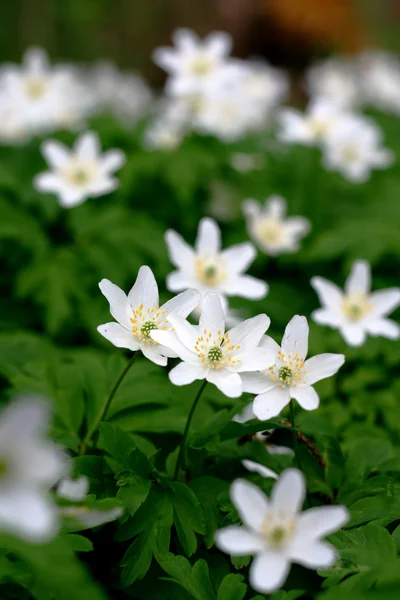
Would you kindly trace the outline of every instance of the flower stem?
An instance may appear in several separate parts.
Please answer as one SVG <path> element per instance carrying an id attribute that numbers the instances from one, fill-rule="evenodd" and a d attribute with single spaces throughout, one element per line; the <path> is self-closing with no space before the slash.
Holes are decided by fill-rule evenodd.
<path id="1" fill-rule="evenodd" d="M 174 479 L 177 479 L 181 466 L 184 467 L 186 462 L 185 458 L 186 448 L 186 443 L 190 426 L 196 407 L 207 384 L 207 380 L 204 380 L 195 398 L 189 413 L 180 447 L 175 469 L 174 475 Z"/>
<path id="2" fill-rule="evenodd" d="M 299 457 L 299 453 L 297 433 L 295 422 L 295 415 L 294 402 L 292 399 L 290 402 L 290 418 L 292 427 L 291 432 L 292 430 L 292 438 L 293 450 L 294 450 L 297 467 L 301 470 L 301 465 Z"/>
<path id="3" fill-rule="evenodd" d="M 123 370 L 98 414 L 95 419 L 85 438 L 83 445 L 81 445 L 81 454 L 84 454 L 86 446 L 98 428 L 101 421 L 105 419 L 110 408 L 113 399 L 119 387 L 130 369 L 133 365 L 139 352 L 135 352 L 130 360 Z"/>

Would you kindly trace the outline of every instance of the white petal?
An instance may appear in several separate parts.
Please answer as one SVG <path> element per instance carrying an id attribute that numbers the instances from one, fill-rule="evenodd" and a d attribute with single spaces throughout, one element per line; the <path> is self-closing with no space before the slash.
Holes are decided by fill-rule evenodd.
<path id="1" fill-rule="evenodd" d="M 108 194 L 118 188 L 119 184 L 119 180 L 111 177 L 104 176 L 97 179 L 87 186 L 86 191 L 87 191 L 87 195 L 93 198 L 100 197 Z"/>
<path id="2" fill-rule="evenodd" d="M 358 260 L 353 263 L 350 274 L 347 279 L 345 284 L 345 288 L 346 294 L 355 294 L 353 293 L 367 294 L 369 293 L 371 284 L 370 279 L 371 279 L 370 266 L 368 262 L 363 260 Z"/>
<path id="3" fill-rule="evenodd" d="M 221 284 L 221 290 L 228 295 L 236 295 L 244 298 L 257 300 L 262 299 L 268 294 L 268 284 L 261 280 L 255 278 L 249 275 L 239 275 L 231 278 Z"/>
<path id="4" fill-rule="evenodd" d="M 320 400 L 318 394 L 312 386 L 301 387 L 297 386 L 295 387 L 291 387 L 291 397 L 296 399 L 300 406 L 306 410 L 315 410 L 319 405 Z"/>
<path id="5" fill-rule="evenodd" d="M 242 209 L 244 214 L 249 221 L 256 221 L 260 218 L 261 214 L 261 207 L 259 202 L 253 199 L 246 199 L 242 204 Z"/>
<path id="6" fill-rule="evenodd" d="M 130 349 L 131 351 L 135 351 L 139 349 L 139 343 L 133 335 L 132 331 L 127 330 L 123 326 L 118 323 L 111 322 L 106 324 L 100 325 L 97 330 L 101 335 L 111 342 L 114 346 L 122 348 Z"/>
<path id="7" fill-rule="evenodd" d="M 315 356 L 305 361 L 304 368 L 306 372 L 305 378 L 307 382 L 307 385 L 312 385 L 316 382 L 334 375 L 344 363 L 345 359 L 345 356 L 341 354 L 326 353 Z"/>
<path id="8" fill-rule="evenodd" d="M 229 330 L 229 338 L 233 346 L 240 345 L 240 350 L 244 351 L 250 348 L 253 348 L 259 345 L 264 334 L 269 327 L 270 323 L 270 318 L 264 314 L 260 314 L 255 317 L 248 319 Z M 271 352 L 271 365 L 274 361 L 274 357 Z"/>
<path id="9" fill-rule="evenodd" d="M 270 551 L 257 555 L 251 564 L 249 576 L 251 586 L 258 592 L 269 594 L 282 587 L 288 575 L 290 567 L 290 562 L 286 556 L 282 553 L 277 551 Z"/>
<path id="10" fill-rule="evenodd" d="M 129 293 L 128 298 L 134 310 L 142 304 L 145 308 L 156 308 L 159 304 L 158 286 L 152 271 L 147 265 L 140 267 L 136 281 Z"/>
<path id="11" fill-rule="evenodd" d="M 256 250 L 253 244 L 247 242 L 235 245 L 221 252 L 221 256 L 226 262 L 231 273 L 240 273 L 246 270 L 253 261 L 256 255 Z"/>
<path id="12" fill-rule="evenodd" d="M 179 341 L 188 349 L 192 352 L 195 352 L 195 347 L 197 343 L 199 336 L 199 331 L 196 326 L 195 326 L 190 323 L 184 318 L 174 313 L 168 315 L 168 321 L 172 326 L 174 330 Z"/>
<path id="13" fill-rule="evenodd" d="M 282 342 L 282 350 L 286 355 L 290 354 L 292 357 L 297 353 L 302 358 L 306 357 L 308 350 L 308 339 L 309 329 L 306 317 L 297 315 L 295 315 L 287 325 Z"/>
<path id="14" fill-rule="evenodd" d="M 219 253 L 221 244 L 220 239 L 220 230 L 217 224 L 213 219 L 207 217 L 202 219 L 199 224 L 198 234 L 195 245 L 196 253 L 201 256 L 214 256 Z"/>
<path id="15" fill-rule="evenodd" d="M 83 500 L 86 496 L 88 492 L 89 488 L 89 481 L 86 476 L 82 476 L 76 479 L 72 479 L 68 477 L 64 477 L 60 482 L 57 487 L 57 496 L 73 501 L 79 501 Z"/>
<path id="16" fill-rule="evenodd" d="M 274 358 L 273 362 L 276 362 L 277 354 L 280 352 L 281 348 L 270 336 L 266 335 L 262 337 L 260 344 L 261 347 L 269 350 Z"/>
<path id="17" fill-rule="evenodd" d="M 253 412 L 259 420 L 267 420 L 279 415 L 283 408 L 289 404 L 290 400 L 290 393 L 289 388 L 281 388 L 275 385 L 275 387 L 268 391 L 259 395 L 254 399 L 253 406 Z"/>
<path id="18" fill-rule="evenodd" d="M 190 364 L 185 362 L 182 362 L 171 370 L 169 373 L 170 380 L 173 384 L 178 386 L 187 385 L 195 381 L 204 379 L 207 373 L 207 368 L 202 366 L 201 364 L 197 365 Z"/>
<path id="19" fill-rule="evenodd" d="M 126 162 L 126 155 L 122 150 L 116 149 L 114 150 L 110 150 L 104 153 L 101 157 L 100 162 L 99 160 L 101 169 L 109 173 L 112 173 L 120 169 Z"/>
<path id="20" fill-rule="evenodd" d="M 255 472 L 259 474 L 263 477 L 268 478 L 278 479 L 278 475 L 275 472 L 264 465 L 244 458 L 241 462 L 242 462 L 243 466 L 250 471 Z"/>
<path id="21" fill-rule="evenodd" d="M 308 568 L 315 569 L 324 569 L 332 567 L 337 559 L 337 553 L 334 547 L 326 542 L 318 541 L 309 542 L 303 539 L 294 545 L 289 549 L 289 553 L 290 560 Z"/>
<path id="22" fill-rule="evenodd" d="M 189 271 L 194 269 L 194 251 L 179 234 L 172 230 L 168 230 L 165 235 L 165 240 L 168 248 L 169 258 L 172 264 L 177 267 Z"/>
<path id="23" fill-rule="evenodd" d="M 140 345 L 140 349 L 143 354 L 147 359 L 156 364 L 160 366 L 167 366 L 167 358 L 161 355 L 158 350 L 158 346 L 154 346 L 153 344 L 141 343 Z"/>
<path id="24" fill-rule="evenodd" d="M 366 339 L 366 333 L 363 326 L 356 324 L 351 324 L 349 325 L 345 325 L 340 328 L 340 332 L 348 345 L 357 347 L 363 345 Z"/>
<path id="25" fill-rule="evenodd" d="M 350 520 L 349 512 L 345 506 L 320 506 L 309 509 L 297 516 L 297 530 L 299 538 L 310 539 L 315 539 L 324 537 L 338 530 L 346 524 Z"/>
<path id="26" fill-rule="evenodd" d="M 282 197 L 278 195 L 272 195 L 265 200 L 264 209 L 266 215 L 273 217 L 278 220 L 280 220 L 285 217 L 287 206 L 286 200 Z"/>
<path id="27" fill-rule="evenodd" d="M 169 291 L 174 292 L 178 292 L 183 290 L 187 290 L 188 288 L 195 287 L 194 279 L 187 275 L 185 272 L 176 270 L 172 272 L 167 275 L 166 282 L 166 286 Z"/>
<path id="28" fill-rule="evenodd" d="M 189 289 L 184 292 L 176 296 L 170 300 L 160 307 L 160 310 L 166 311 L 166 315 L 173 313 L 185 318 L 196 308 L 200 302 L 201 296 L 197 290 Z"/>
<path id="29" fill-rule="evenodd" d="M 259 347 L 251 349 L 249 349 L 243 352 L 239 351 L 235 356 L 235 359 L 241 362 L 233 367 L 235 371 L 239 373 L 257 371 L 264 371 L 272 364 L 270 352 L 266 349 Z"/>
<path id="30" fill-rule="evenodd" d="M 343 294 L 341 290 L 333 283 L 323 278 L 319 277 L 313 277 L 311 280 L 311 284 L 317 293 L 319 297 L 321 304 L 332 308 L 336 310 L 340 310 L 343 299 Z"/>
<path id="31" fill-rule="evenodd" d="M 310 231 L 311 227 L 309 220 L 303 217 L 288 217 L 285 222 L 285 226 L 287 234 L 292 238 L 297 238 L 302 237 Z"/>
<path id="32" fill-rule="evenodd" d="M 101 152 L 100 142 L 97 133 L 89 131 L 87 131 L 80 136 L 75 143 L 74 151 L 78 157 L 92 160 L 96 160 Z"/>
<path id="33" fill-rule="evenodd" d="M 262 537 L 239 526 L 230 526 L 215 532 L 215 541 L 218 548 L 223 551 L 233 556 L 244 556 L 261 552 L 265 546 L 264 541 Z"/>
<path id="34" fill-rule="evenodd" d="M 47 541 L 53 537 L 57 532 L 58 526 L 58 514 L 55 506 L 46 495 L 42 495 L 35 491 L 23 488 L 13 490 L 6 494 L 2 494 L 0 500 L 0 528 L 14 533 L 29 541 L 38 543 Z"/>
<path id="35" fill-rule="evenodd" d="M 375 318 L 377 319 L 372 319 L 365 322 L 365 327 L 368 332 L 369 333 L 374 336 L 382 336 L 394 340 L 398 339 L 400 336 L 400 326 L 394 321 L 390 319 L 384 318 Z"/>
<path id="36" fill-rule="evenodd" d="M 11 445 L 15 445 L 16 441 L 21 439 L 20 446 L 27 447 L 21 443 L 23 442 L 36 445 L 38 440 L 47 430 L 50 418 L 50 410 L 49 406 L 46 402 L 35 399 L 18 399 L 6 406 L 1 412 L 0 425 L 0 440 L 4 446 Z"/>
<path id="37" fill-rule="evenodd" d="M 207 375 L 207 380 L 212 383 L 224 394 L 229 397 L 234 398 L 241 396 L 242 392 L 242 384 L 241 379 L 239 374 L 230 372 L 224 369 L 218 370 L 214 369 L 210 369 Z"/>
<path id="38" fill-rule="evenodd" d="M 208 292 L 203 298 L 201 306 L 201 314 L 199 324 L 199 330 L 202 335 L 205 330 L 212 333 L 216 340 L 221 333 L 223 334 L 225 330 L 225 325 L 224 312 L 220 296 L 214 292 Z"/>
<path id="39" fill-rule="evenodd" d="M 400 304 L 400 288 L 391 288 L 393 289 L 388 289 L 376 291 L 371 293 L 369 300 L 374 306 L 374 315 L 385 316 L 397 308 Z"/>
<path id="40" fill-rule="evenodd" d="M 55 173 L 49 172 L 44 172 L 37 175 L 34 179 L 34 188 L 43 193 L 58 193 L 60 186 L 60 182 L 59 178 Z"/>
<path id="41" fill-rule="evenodd" d="M 342 324 L 343 320 L 343 316 L 338 311 L 328 308 L 320 308 L 312 312 L 311 317 L 315 322 L 321 325 L 327 325 L 333 328 L 337 328 Z"/>
<path id="42" fill-rule="evenodd" d="M 173 73 L 179 68 L 181 62 L 175 50 L 167 47 L 159 47 L 154 50 L 152 54 L 152 61 L 160 67 L 168 72 Z"/>
<path id="43" fill-rule="evenodd" d="M 78 189 L 72 186 L 62 185 L 58 191 L 58 199 L 60 205 L 66 208 L 71 208 L 79 205 L 83 203 L 89 197 L 85 189 Z"/>
<path id="44" fill-rule="evenodd" d="M 154 330 L 149 333 L 153 340 L 157 342 L 164 347 L 169 349 L 184 361 L 195 365 L 199 365 L 202 363 L 195 352 L 190 351 L 178 338 L 175 331 L 169 330 Z"/>
<path id="45" fill-rule="evenodd" d="M 245 392 L 256 394 L 262 394 L 276 387 L 276 382 L 272 382 L 268 377 L 258 372 L 244 372 L 240 374 L 242 380 L 243 390 Z"/>
<path id="46" fill-rule="evenodd" d="M 174 31 L 172 38 L 174 42 L 179 48 L 179 49 L 186 52 L 193 49 L 197 47 L 199 43 L 199 39 L 197 35 L 191 30 L 186 28 L 179 28 Z"/>
<path id="47" fill-rule="evenodd" d="M 122 325 L 131 331 L 132 324 L 130 320 L 133 313 L 126 295 L 119 287 L 106 279 L 102 279 L 99 284 L 99 288 L 108 301 L 110 306 L 110 314 Z"/>
<path id="48" fill-rule="evenodd" d="M 292 468 L 288 468 L 280 476 L 272 491 L 270 500 L 274 510 L 280 511 L 287 516 L 294 516 L 300 511 L 303 504 L 306 492 L 306 486 L 304 476 L 300 470 Z"/>
<path id="49" fill-rule="evenodd" d="M 230 493 L 232 501 L 238 512 L 244 524 L 257 533 L 269 511 L 269 504 L 267 496 L 261 491 L 259 487 L 245 480 L 237 479 L 233 483 L 230 489 Z"/>
<path id="50" fill-rule="evenodd" d="M 222 58 L 226 56 L 230 53 L 232 46 L 232 37 L 228 33 L 220 31 L 216 31 L 209 34 L 204 41 L 207 47 L 212 53 L 214 55 Z"/>
<path id="51" fill-rule="evenodd" d="M 68 148 L 63 144 L 55 140 L 47 140 L 42 143 L 41 147 L 41 151 L 50 167 L 57 169 L 59 169 L 65 166 L 65 164 L 69 161 L 70 157 L 70 152 Z"/>

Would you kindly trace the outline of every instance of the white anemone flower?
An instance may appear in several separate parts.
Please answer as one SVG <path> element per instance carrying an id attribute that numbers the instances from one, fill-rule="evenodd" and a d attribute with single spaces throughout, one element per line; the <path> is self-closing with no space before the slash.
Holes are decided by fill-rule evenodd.
<path id="1" fill-rule="evenodd" d="M 78 138 L 72 150 L 55 140 L 47 140 L 42 145 L 42 152 L 51 170 L 37 175 L 34 181 L 34 185 L 37 190 L 44 193 L 53 193 L 57 195 L 59 203 L 65 207 L 72 207 L 83 203 L 87 198 L 103 196 L 115 190 L 119 184 L 118 180 L 113 177 L 114 172 L 124 165 L 126 158 L 124 153 L 118 149 L 109 150 L 102 155 L 99 139 L 95 132 L 86 132 Z"/>
<path id="2" fill-rule="evenodd" d="M 198 234 L 194 249 L 190 247 L 178 233 L 172 230 L 167 231 L 165 237 L 168 248 L 170 261 L 178 269 L 167 276 L 167 288 L 171 291 L 179 291 L 194 287 L 203 295 L 209 291 L 217 292 L 221 297 L 225 309 L 226 307 L 226 296 L 239 296 L 251 299 L 263 299 L 269 290 L 266 283 L 244 273 L 256 256 L 256 250 L 253 244 L 246 242 L 221 250 L 220 230 L 216 222 L 210 218 L 204 218 L 199 223 Z"/>
<path id="3" fill-rule="evenodd" d="M 81 476 L 76 479 L 72 479 L 68 477 L 62 478 L 57 487 L 57 495 L 62 498 L 72 501 L 81 501 L 87 496 L 89 488 L 89 479 L 85 476 Z"/>
<path id="4" fill-rule="evenodd" d="M 259 346 L 268 350 L 273 356 L 273 360 L 268 364 L 268 368 L 257 373 L 246 373 L 242 375 L 244 391 L 257 394 L 253 404 L 253 411 L 258 419 L 264 420 L 277 416 L 293 397 L 304 410 L 315 410 L 319 405 L 319 396 L 312 385 L 318 381 L 334 375 L 343 364 L 345 359 L 344 355 L 328 353 L 315 356 L 306 360 L 308 349 L 308 340 L 309 330 L 307 319 L 303 316 L 295 315 L 286 327 L 281 347 L 271 338 L 265 335 Z"/>
<path id="5" fill-rule="evenodd" d="M 281 110 L 278 116 L 279 127 L 278 134 L 278 138 L 285 143 L 300 144 L 312 146 L 316 145 L 319 146 L 324 142 L 331 131 L 334 131 L 344 115 L 343 109 L 331 101 L 324 98 L 315 98 L 308 105 L 305 113 L 293 108 L 286 108 Z"/>
<path id="6" fill-rule="evenodd" d="M 300 513 L 305 495 L 305 480 L 303 475 L 298 469 L 286 469 L 274 485 L 270 499 L 255 485 L 245 480 L 235 480 L 231 487 L 231 498 L 245 526 L 232 525 L 217 531 L 215 536 L 217 548 L 233 556 L 255 555 L 250 568 L 250 584 L 257 591 L 263 593 L 272 593 L 283 585 L 288 575 L 292 562 L 311 569 L 326 569 L 332 567 L 338 558 L 335 548 L 322 539 L 344 526 L 349 520 L 348 510 L 343 506 L 319 506 Z"/>
<path id="7" fill-rule="evenodd" d="M 113 521 L 122 516 L 124 512 L 123 508 L 118 506 L 111 509 L 103 510 L 89 506 L 91 505 L 75 505 L 71 506 L 66 506 L 60 507 L 60 514 L 65 518 L 72 521 L 73 524 L 77 523 L 80 527 L 87 528 L 93 528 Z"/>
<path id="8" fill-rule="evenodd" d="M 49 489 L 66 471 L 66 456 L 46 437 L 50 417 L 48 406 L 39 399 L 18 399 L 4 409 L 0 416 L 0 530 L 14 534 L 31 542 L 43 542 L 53 537 L 58 531 L 58 511 L 49 494 Z"/>
<path id="9" fill-rule="evenodd" d="M 399 115 L 400 113 L 400 61 L 396 56 L 386 52 L 380 51 L 367 51 L 359 57 L 360 80 L 362 88 L 363 95 L 367 103 L 371 104 L 384 111 L 387 111 Z"/>
<path id="10" fill-rule="evenodd" d="M 150 335 L 152 331 L 160 329 L 167 331 L 171 326 L 167 318 L 174 314 L 185 318 L 190 314 L 200 301 L 200 295 L 196 290 L 190 289 L 159 306 L 159 298 L 157 282 L 149 266 L 141 266 L 135 283 L 127 296 L 120 288 L 107 279 L 103 279 L 99 284 L 100 289 L 109 302 L 111 315 L 118 321 L 101 325 L 97 328 L 100 334 L 116 346 L 134 351 L 140 350 L 146 358 L 161 366 L 166 366 L 168 357 L 177 357 L 176 353 L 154 341 Z"/>
<path id="11" fill-rule="evenodd" d="M 326 169 L 339 172 L 348 180 L 355 183 L 362 183 L 368 180 L 373 169 L 384 169 L 390 166 L 394 160 L 394 153 L 382 146 L 382 133 L 378 126 L 368 118 L 360 116 L 348 116 L 340 121 L 329 133 L 325 138 L 324 151 L 324 165 Z"/>
<path id="12" fill-rule="evenodd" d="M 265 313 L 249 319 L 225 332 L 225 321 L 223 308 L 218 294 L 210 292 L 206 294 L 203 300 L 199 326 L 192 325 L 182 317 L 176 314 L 171 314 L 168 318 L 169 323 L 174 327 L 174 331 L 152 331 L 151 335 L 154 340 L 170 349 L 178 355 L 182 362 L 170 371 L 169 376 L 171 381 L 176 385 L 187 385 L 196 380 L 206 380 L 214 385 L 228 397 L 239 397 L 242 393 L 242 387 L 241 372 L 261 369 L 270 362 L 270 354 L 268 350 L 258 347 L 263 334 L 269 328 L 270 320 Z"/>
<path id="13" fill-rule="evenodd" d="M 308 219 L 298 216 L 285 218 L 286 214 L 287 206 L 286 200 L 282 197 L 274 195 L 266 199 L 264 206 L 255 200 L 251 199 L 245 200 L 243 204 L 243 211 L 246 218 L 248 231 L 250 236 L 263 252 L 270 255 L 276 255 L 286 252 L 294 252 L 299 250 L 299 241 L 310 231 L 310 223 Z"/>
<path id="14" fill-rule="evenodd" d="M 334 58 L 326 60 L 316 64 L 309 68 L 306 74 L 306 80 L 308 91 L 313 98 L 317 97 L 324 98 L 344 108 L 350 108 L 359 104 L 362 99 L 362 92 L 360 86 L 359 75 L 354 61 Z"/>
<path id="15" fill-rule="evenodd" d="M 371 277 L 370 266 L 367 261 L 358 260 L 353 263 L 350 274 L 346 280 L 344 292 L 338 288 L 335 284 L 320 277 L 313 277 L 311 283 L 319 297 L 322 307 L 312 313 L 313 320 L 322 325 L 327 325 L 339 331 L 348 345 L 353 346 L 361 346 L 366 340 L 367 335 L 382 336 L 391 339 L 398 339 L 400 335 L 400 326 L 394 321 L 386 317 L 400 305 L 400 288 L 392 288 L 371 292 Z"/>
<path id="16" fill-rule="evenodd" d="M 212 32 L 203 41 L 192 31 L 188 29 L 178 29 L 174 32 L 173 39 L 175 44 L 174 48 L 163 47 L 157 48 L 153 54 L 153 61 L 170 75 L 166 85 L 167 93 L 174 95 L 187 95 L 201 93 L 219 83 L 222 77 L 226 77 L 226 70 L 230 68 L 227 61 L 232 45 L 232 40 L 228 33 L 220 32 Z"/>

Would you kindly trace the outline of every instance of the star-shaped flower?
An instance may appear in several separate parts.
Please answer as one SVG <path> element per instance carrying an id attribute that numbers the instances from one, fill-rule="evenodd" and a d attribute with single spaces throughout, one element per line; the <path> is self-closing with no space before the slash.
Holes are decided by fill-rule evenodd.
<path id="1" fill-rule="evenodd" d="M 367 335 L 386 337 L 390 339 L 398 339 L 400 335 L 400 326 L 386 316 L 400 305 L 400 288 L 392 288 L 371 292 L 371 279 L 370 266 L 367 261 L 359 260 L 353 263 L 350 274 L 346 280 L 344 293 L 334 284 L 320 277 L 312 278 L 311 283 L 319 297 L 322 307 L 312 313 L 312 317 L 315 322 L 338 329 L 349 346 L 360 346 L 365 342 Z"/>
<path id="2" fill-rule="evenodd" d="M 295 315 L 287 325 L 281 347 L 271 338 L 266 335 L 262 340 L 260 346 L 269 350 L 273 357 L 267 368 L 258 373 L 242 373 L 244 391 L 257 394 L 253 404 L 253 411 L 256 417 L 261 420 L 266 420 L 278 415 L 293 397 L 306 410 L 315 410 L 319 404 L 319 397 L 312 385 L 318 381 L 331 376 L 343 365 L 345 358 L 343 354 L 323 354 L 307 359 L 309 329 L 307 319 L 303 316 Z"/>

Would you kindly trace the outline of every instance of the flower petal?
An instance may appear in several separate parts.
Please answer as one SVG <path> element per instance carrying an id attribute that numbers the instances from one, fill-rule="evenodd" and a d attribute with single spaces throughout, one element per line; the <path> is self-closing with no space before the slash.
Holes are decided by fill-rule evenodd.
<path id="1" fill-rule="evenodd" d="M 232 46 L 232 37 L 228 33 L 220 31 L 216 31 L 211 33 L 205 38 L 204 43 L 206 46 L 212 53 L 214 55 L 222 58 L 227 56 L 231 52 Z"/>
<path id="2" fill-rule="evenodd" d="M 230 273 L 235 274 L 241 273 L 246 270 L 253 261 L 256 255 L 256 250 L 254 245 L 249 242 L 243 242 L 245 243 L 238 244 L 226 249 L 221 252 L 221 258 L 226 261 L 227 266 Z"/>
<path id="3" fill-rule="evenodd" d="M 47 541 L 53 537 L 57 532 L 58 528 L 58 513 L 55 504 L 48 499 L 45 495 L 27 488 L 19 488 L 2 495 L 0 506 L 0 525 L 1 529 L 17 534 L 28 541 L 37 543 Z"/>
<path id="4" fill-rule="evenodd" d="M 137 308 L 141 305 L 146 308 L 157 308 L 159 303 L 158 286 L 152 271 L 148 266 L 142 266 L 139 270 L 137 278 L 135 283 L 128 294 L 128 298 L 133 309 Z"/>
<path id="5" fill-rule="evenodd" d="M 190 323 L 183 317 L 174 313 L 168 315 L 168 321 L 172 326 L 174 330 L 179 341 L 189 350 L 194 353 L 195 349 L 199 336 L 199 332 L 198 328 Z"/>
<path id="6" fill-rule="evenodd" d="M 259 474 L 263 477 L 268 478 L 278 479 L 278 475 L 275 472 L 264 465 L 244 458 L 241 462 L 242 462 L 243 466 L 250 471 L 255 472 Z"/>
<path id="7" fill-rule="evenodd" d="M 272 382 L 267 376 L 263 375 L 259 372 L 244 372 L 240 374 L 242 381 L 243 387 L 243 391 L 246 392 L 256 394 L 262 394 L 271 390 L 277 386 L 277 382 Z"/>
<path id="8" fill-rule="evenodd" d="M 354 324 L 348 324 L 350 325 L 345 325 L 340 328 L 340 332 L 348 345 L 357 347 L 362 345 L 366 339 L 366 333 L 362 325 Z"/>
<path id="9" fill-rule="evenodd" d="M 384 318 L 376 318 L 365 322 L 365 329 L 373 336 L 382 336 L 394 340 L 398 339 L 400 336 L 400 326 L 394 321 L 390 319 Z"/>
<path id="10" fill-rule="evenodd" d="M 239 374 L 230 372 L 224 369 L 219 370 L 215 369 L 210 369 L 207 375 L 207 380 L 212 383 L 224 394 L 229 397 L 234 398 L 241 396 L 242 392 L 242 384 L 241 379 Z"/>
<path id="11" fill-rule="evenodd" d="M 201 300 L 201 296 L 197 290 L 193 289 L 189 289 L 184 292 L 176 296 L 168 301 L 160 307 L 160 310 L 165 311 L 167 316 L 172 313 L 180 316 L 186 318 L 198 305 Z"/>
<path id="12" fill-rule="evenodd" d="M 120 169 L 126 162 L 126 156 L 123 151 L 118 149 L 114 149 L 106 152 L 102 155 L 100 161 L 99 160 L 101 169 L 109 173 L 112 173 Z"/>
<path id="13" fill-rule="evenodd" d="M 346 524 L 350 520 L 349 512 L 346 507 L 340 505 L 338 506 L 321 506 L 312 508 L 301 513 L 297 518 L 297 529 L 299 537 L 315 539 L 324 537 L 338 530 Z"/>
<path id="14" fill-rule="evenodd" d="M 168 249 L 169 258 L 172 264 L 177 267 L 186 271 L 194 270 L 194 262 L 195 256 L 193 250 L 179 234 L 172 230 L 168 230 L 165 235 L 165 239 Z"/>
<path id="15" fill-rule="evenodd" d="M 179 386 L 186 385 L 190 384 L 196 380 L 200 380 L 204 379 L 207 373 L 207 368 L 202 366 L 201 364 L 197 365 L 190 364 L 185 362 L 182 362 L 171 370 L 169 374 L 170 381 L 175 385 Z"/>
<path id="16" fill-rule="evenodd" d="M 302 540 L 295 544 L 289 549 L 289 553 L 290 560 L 308 568 L 315 569 L 326 569 L 333 566 L 337 559 L 337 553 L 335 548 L 329 543 L 321 541 L 314 541 L 310 542 L 302 539 Z"/>
<path id="17" fill-rule="evenodd" d="M 341 305 L 343 301 L 343 294 L 341 290 L 333 283 L 323 278 L 319 277 L 313 277 L 311 280 L 311 284 L 317 293 L 320 301 L 322 305 L 332 308 L 336 310 L 340 310 Z"/>
<path id="18" fill-rule="evenodd" d="M 250 348 L 254 348 L 259 345 L 264 335 L 270 324 L 270 319 L 266 314 L 261 314 L 246 320 L 229 330 L 229 338 L 233 346 L 240 345 L 241 352 Z M 274 357 L 271 353 L 272 363 L 274 362 Z"/>
<path id="19" fill-rule="evenodd" d="M 306 373 L 305 378 L 307 382 L 307 386 L 312 385 L 316 382 L 334 375 L 344 363 L 346 357 L 342 354 L 325 353 L 313 357 L 305 361 L 304 366 Z"/>
<path id="20" fill-rule="evenodd" d="M 251 586 L 258 592 L 269 594 L 282 587 L 288 575 L 290 567 L 290 561 L 283 553 L 276 551 L 269 551 L 256 556 L 251 564 L 249 576 Z"/>
<path id="21" fill-rule="evenodd" d="M 354 262 L 351 268 L 351 271 L 345 283 L 345 290 L 346 294 L 368 294 L 370 290 L 371 280 L 370 266 L 368 262 L 363 260 L 359 260 Z"/>
<path id="22" fill-rule="evenodd" d="M 233 277 L 223 282 L 222 290 L 228 295 L 237 295 L 244 298 L 257 300 L 258 299 L 262 299 L 267 295 L 269 288 L 267 283 L 249 275 L 242 275 Z"/>
<path id="23" fill-rule="evenodd" d="M 289 404 L 290 400 L 290 393 L 289 388 L 283 388 L 279 387 L 275 383 L 275 387 L 259 395 L 254 399 L 253 406 L 253 412 L 259 420 L 267 420 L 279 415 L 283 408 Z"/>
<path id="24" fill-rule="evenodd" d="M 220 334 L 225 332 L 225 322 L 223 306 L 219 295 L 214 292 L 207 292 L 202 300 L 201 313 L 199 324 L 199 330 L 202 335 L 206 331 L 213 334 L 214 339 L 217 339 Z"/>
<path id="25" fill-rule="evenodd" d="M 131 330 L 132 325 L 130 318 L 132 315 L 132 311 L 127 297 L 124 291 L 107 279 L 102 279 L 99 284 L 99 288 L 108 301 L 110 306 L 110 314 L 124 327 Z"/>
<path id="26" fill-rule="evenodd" d="M 139 349 L 139 345 L 138 341 L 134 337 L 132 332 L 126 329 L 118 323 L 112 322 L 106 324 L 100 325 L 97 329 L 98 332 L 115 346 L 117 347 L 130 349 L 131 351 L 135 351 Z"/>
<path id="27" fill-rule="evenodd" d="M 318 394 L 312 386 L 302 387 L 295 386 L 297 387 L 291 387 L 291 397 L 297 400 L 301 407 L 307 410 L 315 410 L 319 405 L 320 400 Z"/>
<path id="28" fill-rule="evenodd" d="M 167 358 L 163 356 L 158 352 L 157 347 L 151 344 L 144 343 L 140 343 L 140 349 L 144 356 L 152 362 L 160 366 L 167 366 Z"/>
<path id="29" fill-rule="evenodd" d="M 286 327 L 282 343 L 282 351 L 287 355 L 289 354 L 293 357 L 297 352 L 302 359 L 306 357 L 308 350 L 308 342 L 309 328 L 306 317 L 297 315 L 295 315 L 291 320 Z"/>
<path id="30" fill-rule="evenodd" d="M 263 522 L 269 511 L 269 504 L 267 496 L 263 493 L 259 487 L 246 480 L 240 479 L 236 479 L 233 483 L 230 489 L 230 493 L 231 499 L 239 514 L 244 524 L 249 527 L 252 531 L 258 533 Z"/>
<path id="31" fill-rule="evenodd" d="M 272 508 L 279 511 L 288 516 L 294 516 L 299 513 L 303 504 L 306 492 L 306 486 L 304 476 L 300 470 L 292 468 L 288 468 L 282 473 L 273 488 L 270 499 Z"/>
<path id="32" fill-rule="evenodd" d="M 337 311 L 329 308 L 319 308 L 312 312 L 311 317 L 313 321 L 321 325 L 327 325 L 333 328 L 336 328 L 341 326 L 343 322 L 343 315 L 340 314 L 338 310 Z"/>
<path id="33" fill-rule="evenodd" d="M 263 538 L 261 536 L 247 530 L 243 527 L 235 526 L 230 526 L 216 531 L 215 538 L 216 546 L 221 550 L 233 556 L 244 556 L 261 552 L 265 546 Z"/>
<path id="34" fill-rule="evenodd" d="M 166 280 L 166 285 L 167 289 L 171 292 L 178 292 L 196 286 L 194 279 L 189 276 L 183 271 L 176 270 L 168 274 Z"/>
<path id="35" fill-rule="evenodd" d="M 388 314 L 397 308 L 400 304 L 400 288 L 391 288 L 393 289 L 388 289 L 376 291 L 371 293 L 369 297 L 369 301 L 373 304 L 375 309 L 374 312 L 375 315 L 384 316 Z"/>
<path id="36" fill-rule="evenodd" d="M 75 143 L 74 150 L 75 153 L 78 157 L 92 160 L 96 160 L 101 152 L 100 142 L 99 137 L 96 133 L 91 131 L 87 131 L 80 136 Z"/>
<path id="37" fill-rule="evenodd" d="M 221 244 L 220 237 L 220 230 L 217 224 L 213 219 L 207 217 L 202 219 L 199 224 L 198 234 L 195 245 L 196 253 L 200 256 L 214 256 L 219 253 Z"/>
<path id="38" fill-rule="evenodd" d="M 273 364 L 271 357 L 271 353 L 265 348 L 257 347 L 252 349 L 248 349 L 243 352 L 240 349 L 235 358 L 236 360 L 240 360 L 240 363 L 234 367 L 235 371 L 239 373 L 243 372 L 260 371 L 264 371 Z"/>
<path id="39" fill-rule="evenodd" d="M 150 332 L 151 338 L 165 348 L 169 349 L 184 361 L 196 365 L 202 364 L 199 357 L 193 352 L 188 349 L 178 338 L 174 330 L 154 330 Z"/>
<path id="40" fill-rule="evenodd" d="M 60 188 L 60 182 L 59 177 L 55 173 L 49 172 L 43 172 L 35 176 L 34 181 L 34 185 L 35 189 L 43 193 L 58 193 Z"/>
<path id="41" fill-rule="evenodd" d="M 68 148 L 63 144 L 55 140 L 47 140 L 42 143 L 41 147 L 41 151 L 50 167 L 58 170 L 59 169 L 65 166 L 65 164 L 69 161 L 70 157 L 70 152 Z"/>

